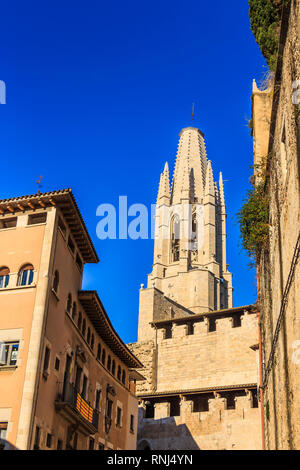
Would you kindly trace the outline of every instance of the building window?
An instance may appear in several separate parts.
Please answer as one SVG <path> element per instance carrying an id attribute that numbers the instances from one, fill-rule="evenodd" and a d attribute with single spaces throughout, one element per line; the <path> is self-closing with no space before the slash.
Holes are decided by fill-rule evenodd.
<path id="1" fill-rule="evenodd" d="M 107 410 L 106 415 L 109 420 L 111 419 L 112 415 L 112 413 L 113 401 L 109 399 L 107 399 Z"/>
<path id="2" fill-rule="evenodd" d="M 226 409 L 229 410 L 234 410 L 236 407 L 236 397 L 239 396 L 238 392 L 224 392 L 226 393 L 222 393 L 221 396 L 222 397 L 226 399 Z"/>
<path id="3" fill-rule="evenodd" d="M 193 251 L 197 251 L 198 249 L 198 228 L 197 213 L 195 212 L 193 212 L 192 217 L 192 232 L 191 237 L 192 249 Z"/>
<path id="4" fill-rule="evenodd" d="M 60 360 L 57 356 L 55 360 L 55 365 L 54 367 L 56 371 L 59 371 L 60 365 Z"/>
<path id="5" fill-rule="evenodd" d="M 0 230 L 3 229 L 12 228 L 16 227 L 17 223 L 17 217 L 13 217 L 15 218 L 10 218 L 4 219 L 0 221 Z"/>
<path id="6" fill-rule="evenodd" d="M 115 375 L 115 366 L 116 368 L 115 360 L 113 360 L 112 363 L 112 367 L 111 371 L 112 375 Z"/>
<path id="7" fill-rule="evenodd" d="M 256 388 L 255 390 L 251 390 L 252 402 L 252 406 L 253 408 L 257 408 L 259 407 L 258 398 L 258 392 Z"/>
<path id="8" fill-rule="evenodd" d="M 118 366 L 117 374 L 117 378 L 120 382 L 121 378 L 121 368 L 122 367 Z"/>
<path id="9" fill-rule="evenodd" d="M 75 246 L 70 236 L 69 235 L 68 242 L 68 246 L 73 254 L 74 254 L 75 248 Z"/>
<path id="10" fill-rule="evenodd" d="M 210 318 L 209 321 L 208 328 L 208 332 L 215 332 L 216 330 L 216 319 L 214 318 Z"/>
<path id="11" fill-rule="evenodd" d="M 97 351 L 97 359 L 100 360 L 101 356 L 101 346 L 102 345 L 98 344 Z"/>
<path id="12" fill-rule="evenodd" d="M 241 327 L 241 315 L 235 315 L 233 318 L 233 328 Z"/>
<path id="13" fill-rule="evenodd" d="M 194 324 L 191 322 L 190 321 L 187 325 L 187 335 L 193 335 L 194 333 Z"/>
<path id="14" fill-rule="evenodd" d="M 178 262 L 180 257 L 180 223 L 179 219 L 177 215 L 176 215 L 172 218 L 171 223 L 171 261 L 174 262 Z"/>
<path id="15" fill-rule="evenodd" d="M 145 418 L 148 419 L 153 419 L 154 417 L 154 403 L 148 401 L 146 402 L 145 403 L 146 408 L 145 413 Z"/>
<path id="16" fill-rule="evenodd" d="M 40 448 L 40 436 L 41 430 L 39 426 L 36 426 L 35 433 L 34 446 L 34 450 L 39 450 Z"/>
<path id="17" fill-rule="evenodd" d="M 65 239 L 66 237 L 66 227 L 61 218 L 59 216 L 58 223 L 58 227 L 62 233 Z"/>
<path id="18" fill-rule="evenodd" d="M 92 351 L 94 348 L 94 334 L 92 334 L 91 337 L 91 346 L 90 344 Z"/>
<path id="19" fill-rule="evenodd" d="M 58 439 L 57 444 L 57 450 L 62 450 L 63 448 L 63 441 L 60 439 Z"/>
<path id="20" fill-rule="evenodd" d="M 104 450 L 104 445 L 100 443 L 98 445 L 98 450 Z"/>
<path id="21" fill-rule="evenodd" d="M 122 421 L 122 409 L 119 407 L 117 407 L 117 412 L 116 423 L 117 427 L 121 427 Z"/>
<path id="22" fill-rule="evenodd" d="M 89 450 L 94 450 L 94 439 L 93 438 L 89 438 Z"/>
<path id="23" fill-rule="evenodd" d="M 82 369 L 81 367 L 77 365 L 76 367 L 75 384 L 75 390 L 79 392 L 80 390 L 81 377 L 82 373 Z"/>
<path id="24" fill-rule="evenodd" d="M 77 314 L 77 307 L 76 302 L 73 302 L 72 314 L 72 318 L 74 322 L 75 321 Z"/>
<path id="25" fill-rule="evenodd" d="M 134 415 L 131 414 L 130 417 L 130 432 L 134 433 Z"/>
<path id="26" fill-rule="evenodd" d="M 124 371 L 123 369 L 122 376 L 122 382 L 125 386 L 126 376 L 125 369 Z"/>
<path id="27" fill-rule="evenodd" d="M 18 280 L 17 285 L 19 286 L 23 286 L 30 285 L 33 283 L 34 273 L 34 269 L 32 265 L 30 264 L 26 264 L 28 265 L 23 266 L 19 272 L 18 276 Z"/>
<path id="28" fill-rule="evenodd" d="M 38 213 L 32 214 L 28 216 L 28 225 L 30 225 L 41 224 L 46 223 L 47 217 L 47 212 L 41 212 L 43 213 Z"/>
<path id="29" fill-rule="evenodd" d="M 102 357 L 101 361 L 104 366 L 105 366 L 106 353 L 104 349 L 102 351 Z"/>
<path id="30" fill-rule="evenodd" d="M 180 416 L 180 398 L 178 397 L 172 397 L 170 400 L 170 417 L 176 417 Z"/>
<path id="31" fill-rule="evenodd" d="M 57 270 L 56 270 L 54 275 L 53 284 L 53 289 L 57 295 L 58 292 L 59 280 L 59 274 Z"/>
<path id="32" fill-rule="evenodd" d="M 87 335 L 87 342 L 90 343 L 91 333 L 90 329 L 88 326 Z"/>
<path id="33" fill-rule="evenodd" d="M 87 320 L 83 319 L 82 330 L 82 334 L 85 338 L 86 328 L 86 321 Z"/>
<path id="34" fill-rule="evenodd" d="M 3 267 L 1 268 L 0 269 L 0 288 L 5 288 L 8 286 L 9 282 L 9 277 L 10 271 L 8 267 Z"/>
<path id="35" fill-rule="evenodd" d="M 192 412 L 194 413 L 199 412 L 208 412 L 209 410 L 209 400 L 214 398 L 213 392 L 209 394 L 202 394 L 191 397 L 191 398 L 193 402 L 193 408 Z"/>
<path id="36" fill-rule="evenodd" d="M 46 380 L 49 374 L 48 370 L 49 366 L 50 358 L 50 351 L 49 347 L 46 346 L 45 351 L 44 357 L 43 372 L 43 376 Z"/>
<path id="37" fill-rule="evenodd" d="M 87 389 L 88 379 L 86 375 L 84 375 L 83 378 L 82 395 L 83 398 L 86 399 L 87 393 Z"/>
<path id="38" fill-rule="evenodd" d="M 46 447 L 51 448 L 52 446 L 52 435 L 51 433 L 47 433 L 46 442 Z"/>
<path id="39" fill-rule="evenodd" d="M 165 333 L 164 338 L 167 339 L 172 339 L 172 325 L 169 325 L 165 327 Z"/>
<path id="40" fill-rule="evenodd" d="M 6 423 L 0 422 L 0 450 L 4 450 L 6 446 L 7 428 L 8 424 L 9 423 L 5 422 Z"/>
<path id="41" fill-rule="evenodd" d="M 111 357 L 112 356 L 108 355 L 107 366 L 108 371 L 112 370 L 111 369 Z"/>
<path id="42" fill-rule="evenodd" d="M 96 410 L 100 410 L 100 406 L 101 394 L 101 390 L 99 389 L 97 389 L 96 392 L 95 404 L 95 408 Z"/>
<path id="43" fill-rule="evenodd" d="M 66 309 L 68 313 L 71 313 L 72 305 L 72 295 L 69 293 L 68 295 Z"/>
<path id="44" fill-rule="evenodd" d="M 19 347 L 19 342 L 7 342 L 3 343 L 0 343 L 0 367 L 3 366 L 3 367 L 8 366 L 15 366 L 17 362 Z"/>
<path id="45" fill-rule="evenodd" d="M 81 331 L 82 323 L 82 314 L 83 313 L 79 312 L 78 319 L 78 323 L 77 323 L 79 331 L 80 329 Z"/>

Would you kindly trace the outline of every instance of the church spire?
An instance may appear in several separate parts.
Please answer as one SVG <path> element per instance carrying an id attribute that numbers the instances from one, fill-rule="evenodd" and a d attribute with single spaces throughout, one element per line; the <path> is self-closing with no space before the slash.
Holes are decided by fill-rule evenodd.
<path id="1" fill-rule="evenodd" d="M 207 165 L 206 174 L 205 191 L 205 195 L 208 196 L 208 195 L 215 196 L 214 182 L 213 177 L 213 173 L 211 163 L 211 161 L 209 160 Z"/>
<path id="2" fill-rule="evenodd" d="M 184 170 L 182 184 L 181 195 L 182 199 L 188 200 L 190 203 L 191 193 L 191 172 L 189 162 L 189 158 L 186 159 L 186 164 Z"/>
<path id="3" fill-rule="evenodd" d="M 165 165 L 163 173 L 161 175 L 160 179 L 158 195 L 157 200 L 157 204 L 160 205 L 166 204 L 169 205 L 170 203 L 170 188 L 169 171 L 168 162 L 166 162 Z"/>
<path id="4" fill-rule="evenodd" d="M 225 201 L 224 190 L 223 179 L 222 172 L 220 172 L 219 179 L 219 186 L 220 202 L 222 207 L 225 207 Z"/>
<path id="5" fill-rule="evenodd" d="M 207 161 L 205 144 L 203 134 L 199 129 L 192 127 L 188 127 L 181 130 L 172 185 L 172 204 L 179 204 L 182 196 L 182 186 L 187 166 L 189 169 L 189 183 L 192 190 L 192 195 L 193 199 L 200 202 L 204 195 L 204 177 L 206 169 Z"/>

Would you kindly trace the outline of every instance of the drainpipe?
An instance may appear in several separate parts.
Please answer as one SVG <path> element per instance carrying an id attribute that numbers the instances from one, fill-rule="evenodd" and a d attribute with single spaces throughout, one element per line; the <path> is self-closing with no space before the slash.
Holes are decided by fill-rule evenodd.
<path id="1" fill-rule="evenodd" d="M 259 378 L 260 386 L 259 384 L 260 398 L 260 407 L 261 421 L 262 443 L 262 450 L 265 450 L 265 443 L 264 426 L 264 422 L 263 399 L 263 381 L 262 358 L 262 353 L 261 330 L 261 324 L 260 301 L 260 295 L 259 272 L 259 268 L 257 264 L 256 274 L 257 284 L 257 297 L 259 309 L 258 310 L 258 325 L 259 347 Z"/>

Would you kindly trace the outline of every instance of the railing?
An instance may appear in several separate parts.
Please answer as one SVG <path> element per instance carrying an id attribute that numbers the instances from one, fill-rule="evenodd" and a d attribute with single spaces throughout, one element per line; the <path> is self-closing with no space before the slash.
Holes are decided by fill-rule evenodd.
<path id="1" fill-rule="evenodd" d="M 59 383 L 59 393 L 58 391 L 57 401 L 67 403 L 72 406 L 72 408 L 80 414 L 84 419 L 90 423 L 97 429 L 98 429 L 99 414 L 97 410 L 96 410 L 91 407 L 89 402 L 85 400 L 75 387 L 71 383 L 67 382 L 65 383 Z"/>

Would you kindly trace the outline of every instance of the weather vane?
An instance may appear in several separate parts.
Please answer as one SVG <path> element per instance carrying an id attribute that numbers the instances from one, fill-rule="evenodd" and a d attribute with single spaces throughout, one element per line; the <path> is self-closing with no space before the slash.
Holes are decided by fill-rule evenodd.
<path id="1" fill-rule="evenodd" d="M 40 194 L 40 190 L 42 186 L 41 182 L 43 177 L 44 176 L 40 176 L 39 180 L 36 181 L 36 182 L 38 185 L 38 189 L 37 194 Z"/>

